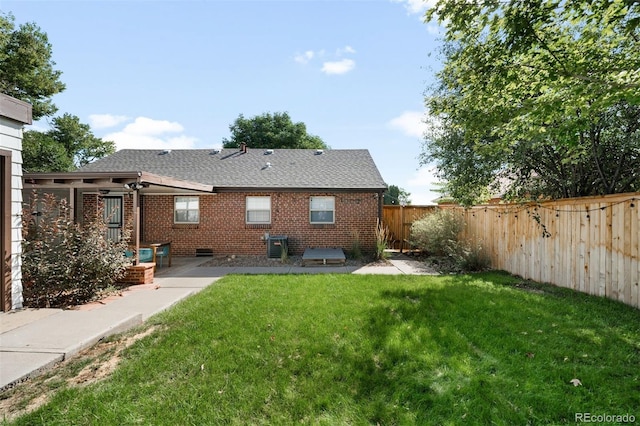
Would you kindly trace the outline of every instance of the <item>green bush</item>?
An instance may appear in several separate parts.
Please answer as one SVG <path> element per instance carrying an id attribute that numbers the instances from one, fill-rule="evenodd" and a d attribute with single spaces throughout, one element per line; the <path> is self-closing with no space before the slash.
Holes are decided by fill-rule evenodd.
<path id="1" fill-rule="evenodd" d="M 458 252 L 458 237 L 464 226 L 464 221 L 461 215 L 449 210 L 437 210 L 433 213 L 429 213 L 412 224 L 410 234 L 410 242 L 413 246 L 430 255 L 441 256 L 451 256 Z"/>
<path id="2" fill-rule="evenodd" d="M 480 271 L 488 269 L 490 265 L 490 259 L 484 251 L 481 241 L 473 239 L 461 239 L 460 235 L 465 226 L 462 216 L 454 211 L 448 210 L 437 210 L 436 212 L 427 215 L 413 223 L 411 228 L 410 241 L 412 245 L 429 255 L 449 259 L 443 263 L 450 265 L 451 271 Z"/>
<path id="3" fill-rule="evenodd" d="M 456 250 L 450 255 L 455 259 L 457 268 L 462 271 L 468 272 L 473 271 L 483 271 L 489 269 L 490 265 L 490 259 L 484 250 L 481 242 L 473 239 L 468 239 L 463 241 L 459 241 L 456 245 Z"/>
<path id="4" fill-rule="evenodd" d="M 106 236 L 107 227 L 103 219 L 103 212 L 99 211 L 95 218 L 84 226 L 74 223 L 66 198 L 59 200 L 51 194 L 46 194 L 41 198 L 34 193 L 31 204 L 23 213 L 22 277 L 24 302 L 27 307 L 62 307 L 84 303 L 90 300 L 100 291 L 112 286 L 124 275 L 126 267 L 131 263 L 124 255 L 128 245 L 129 232 L 125 230 L 120 241 L 109 241 Z"/>

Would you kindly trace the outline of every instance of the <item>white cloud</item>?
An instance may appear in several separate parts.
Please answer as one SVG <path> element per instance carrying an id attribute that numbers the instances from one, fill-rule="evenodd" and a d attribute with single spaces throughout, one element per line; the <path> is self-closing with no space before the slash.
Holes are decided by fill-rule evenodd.
<path id="1" fill-rule="evenodd" d="M 353 59 L 338 59 L 349 54 L 355 54 L 356 50 L 351 45 L 346 45 L 343 47 L 337 48 L 334 55 L 327 55 L 325 50 L 323 49 L 316 51 L 308 50 L 303 53 L 298 53 L 294 55 L 294 61 L 300 64 L 306 65 L 316 59 L 325 61 L 322 64 L 321 71 L 326 74 L 330 75 L 343 74 L 347 73 L 353 70 L 356 64 Z M 326 59 L 332 59 L 331 56 L 337 60 L 323 60 Z"/>
<path id="2" fill-rule="evenodd" d="M 409 14 L 422 14 L 427 10 L 435 5 L 436 0 L 391 0 L 392 2 L 397 3 L 402 3 Z"/>
<path id="3" fill-rule="evenodd" d="M 176 122 L 172 122 L 165 120 L 156 120 L 145 117 L 137 117 L 134 122 L 129 124 L 125 127 L 124 131 L 128 133 L 143 135 L 156 135 L 169 132 L 180 132 L 183 130 L 183 126 Z"/>
<path id="4" fill-rule="evenodd" d="M 351 71 L 355 68 L 355 62 L 351 59 L 343 59 L 339 61 L 332 61 L 324 62 L 321 71 L 326 74 L 332 75 L 339 74 L 343 74 L 347 73 Z"/>
<path id="5" fill-rule="evenodd" d="M 307 64 L 315 55 L 315 54 L 312 50 L 308 50 L 301 54 L 297 54 L 294 56 L 294 60 L 299 63 L 303 64 Z"/>
<path id="6" fill-rule="evenodd" d="M 338 48 L 336 51 L 336 55 L 338 56 L 342 56 L 346 54 L 354 54 L 356 53 L 355 49 L 348 45 L 346 45 L 346 46 L 342 48 Z"/>
<path id="7" fill-rule="evenodd" d="M 95 129 L 110 128 L 118 125 L 129 120 L 129 118 L 125 116 L 120 115 L 104 114 L 93 114 L 89 116 L 90 126 Z"/>
<path id="8" fill-rule="evenodd" d="M 422 139 L 425 131 L 426 131 L 426 125 L 424 121 L 425 117 L 425 113 L 422 111 L 404 111 L 401 115 L 390 120 L 388 124 L 391 127 L 401 130 L 405 135 Z"/>
<path id="9" fill-rule="evenodd" d="M 102 137 L 103 140 L 109 140 L 115 142 L 117 150 L 126 149 L 193 149 L 198 139 L 182 134 L 184 128 L 180 123 L 163 120 L 156 120 L 145 117 L 138 117 L 133 122 L 126 125 L 122 130 L 108 134 Z"/>

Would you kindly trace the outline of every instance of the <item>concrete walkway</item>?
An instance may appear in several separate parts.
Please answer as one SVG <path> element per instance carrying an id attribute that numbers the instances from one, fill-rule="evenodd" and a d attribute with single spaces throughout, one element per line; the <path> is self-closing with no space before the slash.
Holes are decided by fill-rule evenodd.
<path id="1" fill-rule="evenodd" d="M 208 258 L 176 258 L 172 267 L 158 270 L 153 284 L 133 286 L 116 296 L 71 310 L 53 309 L 25 309 L 0 314 L 0 390 L 40 373 L 111 335 L 126 331 L 140 324 L 153 315 L 166 309 L 201 290 L 227 274 L 287 274 L 296 273 L 307 274 L 330 273 L 381 274 L 431 274 L 418 263 L 403 255 L 396 255 L 390 259 L 390 266 L 365 266 L 360 268 L 348 266 L 326 266 L 310 267 L 288 266 L 258 267 L 203 267 L 197 266 L 206 262 Z"/>

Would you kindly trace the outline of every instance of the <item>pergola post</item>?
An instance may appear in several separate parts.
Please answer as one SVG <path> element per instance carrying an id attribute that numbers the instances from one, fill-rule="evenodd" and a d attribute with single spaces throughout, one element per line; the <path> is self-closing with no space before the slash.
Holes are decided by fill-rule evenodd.
<path id="1" fill-rule="evenodd" d="M 75 222 L 76 222 L 75 205 L 76 201 L 75 200 L 75 189 L 72 185 L 69 188 L 69 209 L 70 219 L 71 219 Z"/>
<path id="2" fill-rule="evenodd" d="M 140 234 L 140 217 L 139 194 L 139 190 L 135 189 L 133 192 L 133 205 L 134 221 L 133 226 L 135 246 L 135 265 L 139 264 Z"/>

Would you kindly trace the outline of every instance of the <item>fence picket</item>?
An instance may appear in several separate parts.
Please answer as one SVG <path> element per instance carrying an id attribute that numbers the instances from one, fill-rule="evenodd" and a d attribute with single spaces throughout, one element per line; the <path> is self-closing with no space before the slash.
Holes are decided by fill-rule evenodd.
<path id="1" fill-rule="evenodd" d="M 632 210 L 631 221 L 630 235 L 634 236 L 631 245 L 631 256 L 632 260 L 630 284 L 631 292 L 629 304 L 640 307 L 640 238 L 637 237 L 640 232 L 640 202 L 636 200 L 631 202 L 630 206 Z"/>

